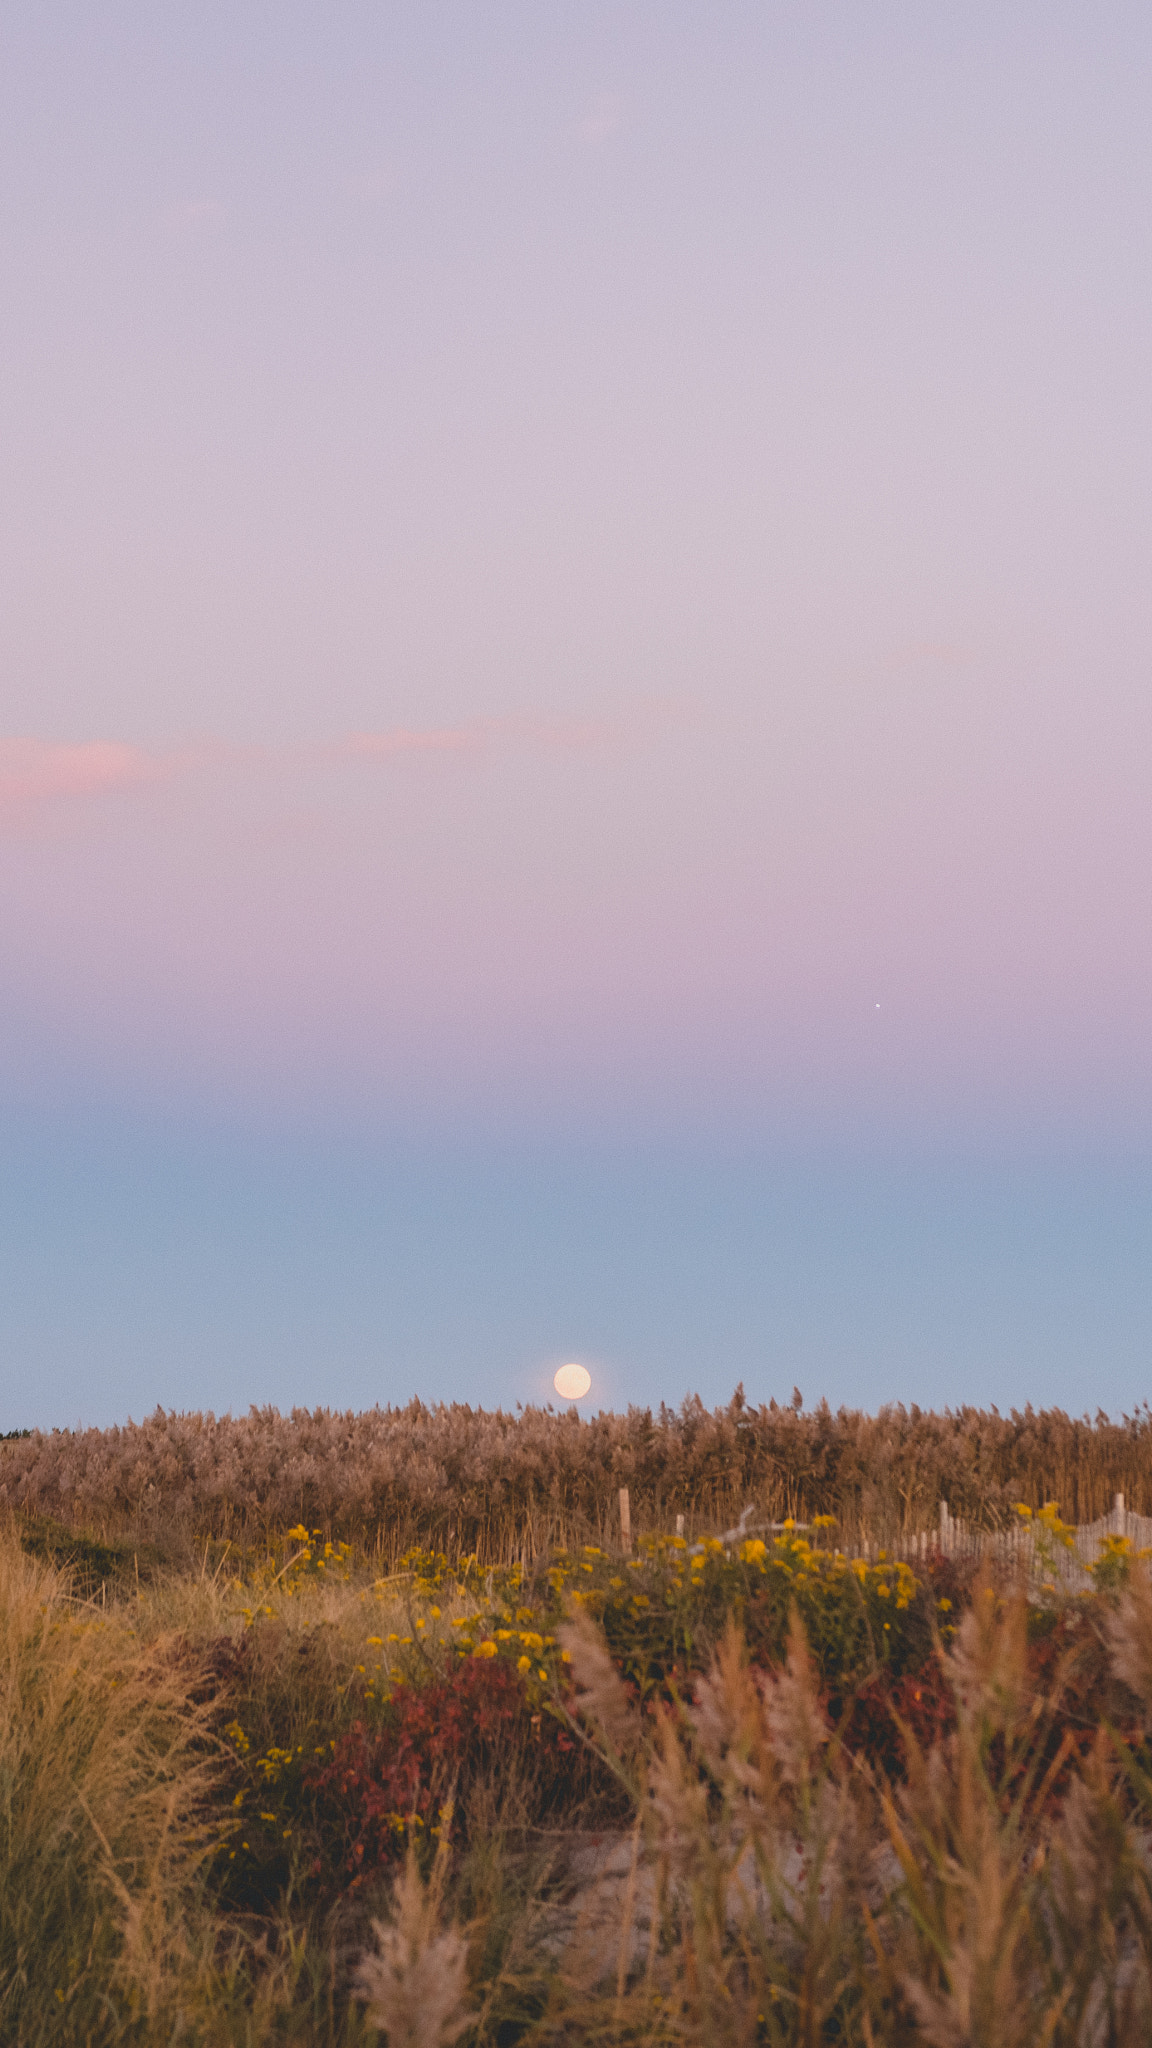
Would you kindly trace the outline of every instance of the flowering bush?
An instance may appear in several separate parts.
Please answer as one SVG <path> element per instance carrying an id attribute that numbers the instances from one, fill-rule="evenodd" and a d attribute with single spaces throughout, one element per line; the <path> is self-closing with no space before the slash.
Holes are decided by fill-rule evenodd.
<path id="1" fill-rule="evenodd" d="M 326 1887 L 383 1868 L 415 1833 L 431 1838 L 447 1790 L 511 1766 L 535 1786 L 528 1803 L 534 1812 L 563 1812 L 594 1794 L 603 1807 L 610 1788 L 589 1780 L 585 1750 L 571 1730 L 572 1691 L 560 1635 L 565 1612 L 581 1609 L 602 1626 L 616 1667 L 637 1704 L 689 1696 L 730 1621 L 741 1626 L 756 1663 L 779 1662 L 793 1610 L 803 1618 L 824 1689 L 834 1702 L 878 1673 L 897 1680 L 921 1667 L 932 1646 L 933 1591 L 898 1559 L 852 1560 L 791 1528 L 769 1543 L 754 1535 L 729 1549 L 713 1538 L 693 1547 L 676 1537 L 649 1537 L 629 1561 L 594 1544 L 559 1552 L 533 1572 L 514 1564 L 485 1570 L 473 1556 L 452 1567 L 443 1551 L 407 1552 L 396 1575 L 356 1591 L 345 1553 L 296 1524 L 256 1573 L 240 1605 L 245 1627 L 232 1695 L 248 1692 L 252 1702 L 223 1729 L 235 1761 L 234 1809 L 222 1843 L 232 1894 L 270 1897 L 296 1867 Z M 333 1665 L 332 1592 L 343 1584 L 344 1660 Z"/>
<path id="2" fill-rule="evenodd" d="M 413 1835 L 436 1839 L 447 1800 L 452 1799 L 456 1833 L 466 1826 L 469 1788 L 478 1780 L 517 1776 L 534 1820 L 569 1812 L 593 1792 L 611 1800 L 611 1779 L 590 1763 L 587 1748 L 561 1719 L 533 1707 L 514 1670 L 494 1658 L 471 1656 L 448 1674 L 421 1687 L 401 1686 L 391 1697 L 384 1719 L 371 1727 L 360 1721 L 335 1743 L 330 1756 L 306 1763 L 303 1782 L 312 1798 L 319 1845 L 311 1867 L 316 1880 L 334 1875 L 353 1885 L 400 1858 Z"/>
<path id="3" fill-rule="evenodd" d="M 821 1678 L 832 1689 L 857 1682 L 874 1669 L 914 1670 L 929 1653 L 933 1640 L 933 1596 L 903 1560 L 891 1560 L 881 1551 L 874 1562 L 813 1545 L 802 1532 L 786 1528 L 770 1543 L 755 1535 L 730 1548 L 715 1538 L 691 1547 L 680 1537 L 655 1536 L 642 1540 L 637 1556 L 624 1561 L 590 1545 L 578 1553 L 560 1553 L 546 1574 L 555 1607 L 566 1599 L 587 1609 L 602 1626 L 611 1652 L 641 1697 L 675 1688 L 706 1664 L 730 1617 L 739 1621 L 754 1661 L 773 1664 L 782 1658 L 792 1609 L 801 1615 Z"/>

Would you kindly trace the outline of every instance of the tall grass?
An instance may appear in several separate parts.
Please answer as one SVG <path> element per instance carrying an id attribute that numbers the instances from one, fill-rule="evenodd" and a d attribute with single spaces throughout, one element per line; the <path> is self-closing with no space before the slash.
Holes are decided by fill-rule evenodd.
<path id="1" fill-rule="evenodd" d="M 125 1545 L 124 1566 L 151 1540 L 173 1555 L 208 1536 L 241 1544 L 297 1520 L 373 1544 L 383 1570 L 413 1546 L 496 1561 L 606 1536 L 615 1530 L 617 1489 L 628 1485 L 635 1529 L 667 1527 L 682 1513 L 691 1532 L 728 1526 L 750 1501 L 768 1518 L 836 1516 L 845 1538 L 863 1530 L 880 1542 L 935 1525 L 940 1498 L 972 1526 L 1003 1526 L 1019 1500 L 1036 1509 L 1055 1499 L 1069 1522 L 1088 1522 L 1107 1512 L 1117 1491 L 1136 1512 L 1152 1513 L 1152 1416 L 1147 1409 L 1118 1422 L 1072 1418 L 1058 1410 L 1001 1415 L 967 1407 L 938 1414 L 895 1406 L 870 1417 L 858 1411 L 748 1405 L 740 1389 L 727 1406 L 708 1412 L 700 1403 L 591 1418 L 530 1408 L 517 1415 L 417 1403 L 361 1413 L 260 1409 L 238 1418 L 157 1412 L 142 1423 L 104 1430 L 40 1432 L 0 1443 L 0 1503 Z"/>
<path id="2" fill-rule="evenodd" d="M 221 1859 L 244 1818 L 235 1814 L 236 1751 L 222 1731 L 230 1714 L 243 1713 L 256 1743 L 291 1742 L 349 1721 L 349 1695 L 368 1628 L 406 1620 L 403 1603 L 340 1579 L 310 1586 L 304 1598 L 261 1586 L 269 1622 L 263 1631 L 248 1631 L 244 1603 L 255 1589 L 200 1569 L 86 1599 L 76 1593 L 86 1580 L 25 1553 L 14 1526 L 0 1527 L 0 2040 L 17 2048 L 60 2048 L 60 2044 L 200 2042 L 250 2048 L 265 2042 L 350 2046 L 374 2034 L 348 1994 L 347 1936 L 292 1900 L 292 1865 L 283 1897 L 263 1902 L 263 1912 L 235 1911 L 220 1891 Z"/>
<path id="3" fill-rule="evenodd" d="M 663 1707 L 652 1728 L 642 1728 L 593 1631 L 579 1626 L 567 1638 L 582 1690 L 579 1711 L 605 1755 L 635 1773 L 638 1815 L 629 1862 L 593 1881 L 582 1921 L 558 1958 L 546 2005 L 526 2037 L 537 2043 L 691 2044 L 691 2048 L 814 2048 L 827 2041 L 873 2048 L 1131 2048 L 1152 2040 L 1152 1785 L 1103 1729 L 1058 1799 L 1053 1790 L 1065 1753 L 1041 1769 L 1037 1737 L 1051 1703 L 1035 1699 L 1027 1683 L 1024 1594 L 1006 1598 L 984 1583 L 945 1662 L 957 1706 L 955 1733 L 925 1754 L 909 1741 L 907 1775 L 897 1784 L 847 1756 L 827 1719 L 803 1630 L 795 1625 L 783 1670 L 754 1673 L 733 1628 L 691 1704 Z M 397 1887 L 394 1925 L 382 1920 L 362 1978 L 375 2020 L 413 2048 L 438 2048 L 475 2022 L 480 1987 L 465 1980 L 462 1933 L 438 1905 L 442 1884 L 422 1894 L 411 1863 Z M 1152 1722 L 1152 1592 L 1143 1579 L 1114 1616 L 1111 1641 L 1147 1722 Z M 415 1993 L 440 1949 L 455 1957 L 454 1998 L 430 2008 L 422 2031 Z"/>
<path id="4" fill-rule="evenodd" d="M 72 2039 L 143 2038 L 165 2003 L 167 1982 L 186 1949 L 185 1911 L 193 1900 L 203 1859 L 213 1766 L 202 1713 L 189 1701 L 189 1674 L 163 1637 L 139 1644 L 124 1614 L 71 1601 L 63 1577 L 26 1556 L 9 1536 L 0 1548 L 0 2038 L 29 2047 Z"/>
<path id="5" fill-rule="evenodd" d="M 481 1773 L 445 1778 L 438 1840 L 409 1828 L 407 1854 L 332 1893 L 308 1878 L 319 1826 L 339 1824 L 348 1804 L 307 1809 L 307 1785 L 261 1765 L 340 1744 L 340 1730 L 386 1745 L 399 1694 L 382 1698 L 401 1658 L 410 1701 L 425 1659 L 433 1699 L 452 1671 L 512 1675 L 519 1639 L 500 1640 L 484 1595 L 321 1565 L 320 1551 L 234 1576 L 235 1552 L 204 1547 L 189 1567 L 77 1597 L 78 1580 L 21 1550 L 14 1527 L 0 1530 L 0 2040 L 20 2048 L 62 2043 L 205 2044 L 205 2048 L 363 2048 L 380 2038 L 412 2048 L 627 2048 L 812 2048 L 830 2041 L 867 2048 L 1135 2048 L 1152 2036 L 1152 1583 L 1130 1558 L 1111 1589 L 1036 1611 L 1009 1581 L 983 1580 L 963 1613 L 944 1604 L 951 1641 L 930 1654 L 951 1710 L 923 1749 L 904 1725 L 899 1768 L 856 1744 L 795 1610 L 783 1646 L 754 1666 L 752 1602 L 679 1679 L 642 1696 L 590 1615 L 648 1611 L 645 1569 L 571 1560 L 564 1641 L 574 1688 L 553 1683 L 550 1710 L 619 1789 L 618 1800 L 540 1816 L 524 1752 L 487 1748 Z M 682 1577 L 703 1621 L 709 1571 L 725 1572 L 718 1548 Z M 455 1621 L 486 1616 L 470 1655 Z M 329 1873 L 345 1869 L 337 1842 L 325 1849 Z"/>

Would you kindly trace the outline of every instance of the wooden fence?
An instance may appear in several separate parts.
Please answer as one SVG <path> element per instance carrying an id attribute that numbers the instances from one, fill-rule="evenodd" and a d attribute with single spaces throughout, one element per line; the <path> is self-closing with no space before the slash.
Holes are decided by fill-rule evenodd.
<path id="1" fill-rule="evenodd" d="M 1135 1552 L 1152 1552 L 1152 1518 L 1126 1510 L 1123 1494 L 1116 1494 L 1111 1512 L 1093 1522 L 1075 1527 L 1070 1545 L 1044 1527 L 1037 1515 L 1002 1530 L 975 1529 L 950 1513 L 947 1501 L 940 1501 L 938 1527 L 895 1539 L 882 1546 L 866 1540 L 860 1545 L 864 1554 L 874 1559 L 882 1547 L 888 1556 L 901 1557 L 914 1564 L 936 1553 L 958 1558 L 992 1558 L 1019 1567 L 1031 1580 L 1047 1580 L 1070 1592 L 1085 1590 L 1091 1585 L 1091 1572 L 1103 1553 L 1108 1538 L 1126 1538 Z"/>
<path id="2" fill-rule="evenodd" d="M 1116 1494 L 1111 1512 L 1091 1523 L 1075 1527 L 1070 1545 L 1044 1527 L 1037 1515 L 1002 1530 L 975 1529 L 951 1515 L 947 1501 L 940 1501 L 937 1527 L 892 1538 L 882 1543 L 864 1536 L 851 1548 L 873 1561 L 880 1555 L 921 1564 L 934 1554 L 960 1558 L 994 1558 L 1023 1570 L 1031 1580 L 1056 1583 L 1069 1592 L 1086 1590 L 1091 1584 L 1091 1570 L 1101 1557 L 1109 1537 L 1126 1538 L 1136 1553 L 1152 1551 L 1152 1518 L 1126 1510 L 1123 1494 Z M 754 1533 L 808 1532 L 808 1524 L 754 1522 L 748 1509 L 737 1527 L 726 1532 L 723 1541 L 729 1546 Z M 682 1516 L 678 1521 L 678 1533 L 682 1533 Z"/>

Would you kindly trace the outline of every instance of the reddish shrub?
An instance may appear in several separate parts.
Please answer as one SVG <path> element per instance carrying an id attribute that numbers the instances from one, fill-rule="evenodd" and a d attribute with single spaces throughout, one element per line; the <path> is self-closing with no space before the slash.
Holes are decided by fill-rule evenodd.
<path id="1" fill-rule="evenodd" d="M 1052 1806 L 1060 1804 L 1076 1770 L 1084 1766 L 1102 1725 L 1108 1725 L 1119 1739 L 1135 1752 L 1143 1747 L 1143 1730 L 1135 1705 L 1113 1675 L 1110 1656 L 1101 1632 L 1101 1617 L 1098 1602 L 1091 1607 L 1068 1605 L 1041 1619 L 1028 1645 L 1028 1672 L 1032 1695 L 1047 1706 L 1042 1744 L 1020 1769 L 1029 1768 Z"/>
<path id="2" fill-rule="evenodd" d="M 901 1729 L 907 1729 L 922 1751 L 931 1747 L 955 1724 L 955 1703 L 939 1656 L 933 1653 L 917 1671 L 895 1678 L 884 1668 L 874 1674 L 843 1704 L 841 1725 L 845 1744 L 852 1754 L 862 1754 L 891 1778 L 903 1778 L 906 1766 L 905 1741 Z"/>
<path id="3" fill-rule="evenodd" d="M 506 1664 L 469 1659 L 450 1674 L 421 1687 L 400 1687 L 393 1695 L 386 1724 L 371 1730 L 360 1720 L 336 1744 L 330 1761 L 309 1767 L 304 1776 L 332 1865 L 353 1883 L 403 1854 L 410 1829 L 433 1830 L 446 1797 L 455 1788 L 458 1800 L 454 1825 L 458 1832 L 466 1826 L 467 1789 L 483 1778 L 517 1774 L 533 1820 L 569 1808 L 591 1795 L 605 1796 L 610 1786 L 577 1737 L 550 1712 L 534 1710 L 516 1674 Z M 323 1866 L 318 1856 L 312 1874 L 320 1878 Z"/>
<path id="4" fill-rule="evenodd" d="M 1135 1750 L 1143 1739 L 1137 1718 L 1111 1674 L 1109 1656 L 1094 1615 L 1071 1605 L 1039 1617 L 1028 1650 L 1028 1688 L 1038 1712 L 1034 1728 L 1012 1762 L 1003 1788 L 1006 1793 L 1029 1784 L 1054 1807 L 1059 1806 L 1077 1768 L 1084 1764 L 1104 1722 Z M 955 1726 L 955 1704 L 940 1656 L 933 1654 L 917 1672 L 895 1679 L 882 1669 L 841 1702 L 832 1701 L 833 1716 L 840 1719 L 846 1746 L 895 1779 L 903 1776 L 906 1765 L 902 1728 L 908 1730 L 922 1750 L 929 1748 Z M 989 1759 L 994 1775 L 1005 1770 L 1006 1753 L 1003 1737 L 997 1736 Z"/>

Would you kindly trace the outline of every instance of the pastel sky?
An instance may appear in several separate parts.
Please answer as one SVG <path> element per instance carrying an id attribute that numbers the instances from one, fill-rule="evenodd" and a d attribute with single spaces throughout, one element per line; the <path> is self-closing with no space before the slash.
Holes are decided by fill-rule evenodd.
<path id="1" fill-rule="evenodd" d="M 0 1370 L 37 1421 L 225 1399 L 206 1359 L 228 1357 L 232 1398 L 361 1400 L 466 1390 L 492 1400 L 536 1397 L 548 1358 L 595 1352 L 605 1399 L 790 1390 L 794 1366 L 833 1398 L 1034 1398 L 1116 1406 L 1143 1397 L 1152 1353 L 1152 17 L 1144 4 L 589 4 L 55 5 L 0 18 L 0 1167 Z M 604 1277 L 635 1225 L 633 1276 Z"/>

